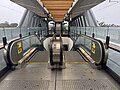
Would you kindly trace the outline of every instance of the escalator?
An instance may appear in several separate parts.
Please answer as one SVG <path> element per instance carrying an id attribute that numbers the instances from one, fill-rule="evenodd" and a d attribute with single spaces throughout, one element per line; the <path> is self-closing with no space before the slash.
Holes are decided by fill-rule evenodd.
<path id="1" fill-rule="evenodd" d="M 101 43 L 101 41 L 85 36 L 81 35 L 75 43 L 73 51 L 62 51 L 63 53 L 62 57 L 63 59 L 62 63 L 64 63 L 66 68 L 62 68 L 62 70 L 57 69 L 53 70 L 49 69 L 49 62 L 51 57 L 50 56 L 50 51 L 47 51 L 40 48 L 43 46 L 40 41 L 38 36 L 34 35 L 31 35 L 31 36 L 20 39 L 13 41 L 7 46 L 6 47 L 5 52 L 6 62 L 12 67 L 10 68 L 15 68 L 13 72 L 11 70 L 7 73 L 5 77 L 3 77 L 0 83 L 0 89 L 3 90 L 119 90 L 120 88 L 119 84 L 106 72 L 103 68 L 106 62 L 107 56 L 107 50 L 105 49 L 105 45 Z M 99 71 L 98 67 L 102 67 Z M 17 54 L 18 56 L 15 55 Z"/>

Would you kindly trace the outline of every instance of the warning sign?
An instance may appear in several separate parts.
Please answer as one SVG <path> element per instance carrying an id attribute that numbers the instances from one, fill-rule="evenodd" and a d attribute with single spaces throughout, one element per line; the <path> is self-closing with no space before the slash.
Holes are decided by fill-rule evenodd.
<path id="1" fill-rule="evenodd" d="M 21 54 L 23 50 L 22 49 L 22 42 L 18 42 L 17 45 L 18 50 L 18 54 Z"/>
<path id="2" fill-rule="evenodd" d="M 96 52 L 96 45 L 93 41 L 92 43 L 92 53 L 95 54 Z"/>

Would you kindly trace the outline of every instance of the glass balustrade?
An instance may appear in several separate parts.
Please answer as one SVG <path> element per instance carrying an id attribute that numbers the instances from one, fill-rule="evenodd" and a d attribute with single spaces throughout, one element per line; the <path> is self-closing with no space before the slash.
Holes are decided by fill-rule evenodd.
<path id="1" fill-rule="evenodd" d="M 112 70 L 119 76 L 120 76 L 120 50 L 119 52 L 120 48 L 120 27 L 71 27 L 70 30 L 70 35 L 74 40 L 75 38 L 75 43 L 76 45 L 79 44 L 83 45 L 86 49 L 86 51 L 89 55 L 90 54 L 89 50 L 91 49 L 91 45 L 90 41 L 82 37 L 79 37 L 80 33 L 82 34 L 86 34 L 88 36 L 92 37 L 92 36 L 94 32 L 94 38 L 101 40 L 104 44 L 106 40 L 106 36 L 109 36 L 110 38 L 110 44 L 115 45 L 119 50 L 117 51 L 109 48 L 108 55 L 107 66 L 108 67 Z"/>
<path id="2" fill-rule="evenodd" d="M 11 40 L 19 38 L 19 37 L 21 33 L 22 37 L 29 36 L 27 35 L 32 34 L 39 33 L 40 37 L 43 38 L 45 38 L 43 37 L 47 35 L 47 27 L 24 27 L 20 28 L 16 27 L 17 28 L 0 28 L 0 47 L 3 47 L 3 44 L 2 37 L 6 36 L 5 37 L 7 38 L 7 42 L 11 41 Z"/>

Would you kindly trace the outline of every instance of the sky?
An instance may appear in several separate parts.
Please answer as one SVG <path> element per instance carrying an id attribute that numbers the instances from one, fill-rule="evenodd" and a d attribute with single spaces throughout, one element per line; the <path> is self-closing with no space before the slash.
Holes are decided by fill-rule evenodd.
<path id="1" fill-rule="evenodd" d="M 93 8 L 92 9 L 96 18 L 99 22 L 103 22 L 103 21 L 107 24 L 113 24 L 120 25 L 120 0 L 111 0 L 111 2 L 108 1 L 110 0 L 105 0 L 105 1 L 98 5 Z"/>
<path id="2" fill-rule="evenodd" d="M 109 0 L 105 0 L 104 2 L 98 5 L 93 8 L 92 9 L 96 18 L 99 22 L 103 22 L 103 21 L 108 24 L 115 24 L 120 25 L 120 5 L 120 0 L 110 0 L 113 2 L 109 2 Z M 9 0 L 0 0 L 0 22 L 3 22 L 7 21 L 11 23 L 13 22 L 18 23 L 19 23 L 22 17 L 25 10 L 24 8 L 14 3 Z M 112 1 L 118 1 L 119 3 L 115 2 Z"/>
<path id="3" fill-rule="evenodd" d="M 0 0 L 0 22 L 4 22 L 7 21 L 11 23 L 15 22 L 13 23 L 19 23 L 22 17 L 25 10 L 24 8 L 14 3 L 9 0 Z"/>

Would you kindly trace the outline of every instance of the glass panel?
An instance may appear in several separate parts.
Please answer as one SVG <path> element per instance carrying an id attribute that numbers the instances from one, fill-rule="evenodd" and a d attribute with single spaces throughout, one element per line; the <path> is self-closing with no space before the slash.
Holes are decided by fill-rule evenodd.
<path id="1" fill-rule="evenodd" d="M 92 36 L 93 31 L 95 35 L 95 38 L 99 39 L 103 41 L 107 40 L 106 39 L 106 36 L 110 36 L 110 43 L 114 44 L 118 46 L 120 46 L 120 27 L 71 27 L 71 37 L 75 37 L 75 33 L 78 33 L 78 35 L 81 30 L 81 34 L 85 34 L 85 30 L 86 31 L 86 35 L 93 37 Z M 120 76 L 120 53 L 113 50 L 109 49 L 109 55 L 107 63 L 107 66 L 111 69 L 117 74 Z M 75 45 L 79 45 L 77 46 L 81 45 L 88 54 L 91 54 L 91 40 L 88 39 L 83 37 L 78 37 L 78 39 L 76 41 Z"/>
<path id="2" fill-rule="evenodd" d="M 31 45 L 37 44 L 36 43 L 36 38 L 35 37 L 31 37 L 30 39 L 31 41 Z"/>
<path id="3" fill-rule="evenodd" d="M 29 35 L 29 28 L 20 28 L 20 31 L 23 37 Z"/>
<path id="4" fill-rule="evenodd" d="M 18 28 L 5 28 L 5 35 L 8 41 L 10 41 L 11 40 L 19 37 L 20 29 Z"/>
<path id="5" fill-rule="evenodd" d="M 30 34 L 34 34 L 34 29 L 35 28 L 31 27 L 29 29 Z"/>
<path id="6" fill-rule="evenodd" d="M 91 36 L 92 38 L 93 28 L 95 27 L 86 27 L 86 35 Z"/>
<path id="7" fill-rule="evenodd" d="M 35 40 L 36 38 L 36 44 L 41 44 L 40 40 L 36 37 Z"/>
<path id="8" fill-rule="evenodd" d="M 4 46 L 3 45 L 3 41 L 2 38 L 4 35 L 5 37 L 4 32 L 3 28 L 0 28 L 0 47 Z"/>
<path id="9" fill-rule="evenodd" d="M 80 27 L 81 34 L 85 34 L 85 27 Z"/>
<path id="10" fill-rule="evenodd" d="M 108 67 L 114 71 L 114 72 L 120 76 L 120 53 L 111 49 L 109 49 L 109 54 L 107 64 Z"/>
<path id="11" fill-rule="evenodd" d="M 29 31 L 32 35 L 33 34 L 36 32 L 38 34 L 39 33 L 41 39 L 45 37 L 46 34 L 47 36 L 47 27 L 29 27 L 31 28 L 25 27 L 21 27 L 23 28 L 0 28 L 0 37 L 1 35 L 0 40 L 0 47 L 4 46 L 3 45 L 2 41 L 3 43 L 2 37 L 5 36 L 6 36 L 7 40 L 7 42 L 10 42 L 11 40 L 19 38 L 19 35 L 21 32 L 22 36 L 22 37 L 27 36 L 29 35 Z M 34 39 L 33 43 L 35 41 Z M 24 41 L 24 43 L 25 43 L 25 42 Z"/>
<path id="12" fill-rule="evenodd" d="M 33 35 L 24 39 L 23 40 L 22 42 L 23 46 L 23 51 L 25 52 L 30 48 L 32 47 L 30 46 L 34 47 L 34 46 L 39 44 L 40 46 L 40 42 L 36 36 Z"/>
<path id="13" fill-rule="evenodd" d="M 12 30 L 9 28 L 5 28 L 5 34 L 8 41 L 12 39 Z"/>
<path id="14" fill-rule="evenodd" d="M 109 27 L 109 33 L 108 33 L 110 37 L 110 41 L 116 43 L 120 44 L 120 27 Z"/>
<path id="15" fill-rule="evenodd" d="M 91 43 L 92 41 L 91 40 L 84 37 L 78 37 L 78 38 L 75 44 L 78 45 L 82 46 L 86 52 L 90 55 L 91 55 Z"/>
<path id="16" fill-rule="evenodd" d="M 26 52 L 30 47 L 30 41 L 28 36 L 27 38 L 25 38 L 22 42 L 23 47 L 23 51 Z"/>
<path id="17" fill-rule="evenodd" d="M 7 66 L 5 60 L 4 61 L 3 51 L 5 50 L 1 49 L 0 50 L 0 71 L 6 67 Z"/>
<path id="18" fill-rule="evenodd" d="M 108 27 L 94 27 L 95 38 L 99 38 L 105 40 L 106 39 Z"/>
<path id="19" fill-rule="evenodd" d="M 85 45 L 85 47 L 89 50 L 91 50 L 91 40 L 87 39 L 84 39 Z"/>
<path id="20" fill-rule="evenodd" d="M 13 39 L 19 37 L 20 32 L 20 28 L 15 28 L 13 29 L 12 30 L 12 37 Z"/>

